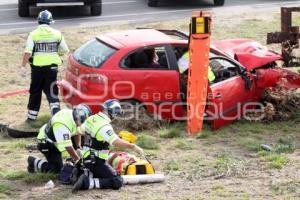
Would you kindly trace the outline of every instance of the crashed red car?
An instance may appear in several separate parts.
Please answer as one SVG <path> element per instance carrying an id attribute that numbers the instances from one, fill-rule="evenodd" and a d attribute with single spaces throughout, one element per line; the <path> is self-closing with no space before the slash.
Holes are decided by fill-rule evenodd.
<path id="1" fill-rule="evenodd" d="M 179 72 L 177 61 L 188 48 L 188 36 L 178 31 L 145 29 L 140 29 L 104 34 L 90 40 L 70 55 L 67 69 L 63 80 L 59 82 L 61 94 L 65 102 L 74 105 L 84 102 L 93 105 L 99 105 L 99 103 L 111 98 L 116 98 L 123 102 L 129 102 L 133 104 L 143 104 L 147 111 L 164 119 L 182 120 L 186 115 L 186 83 Z M 207 117 L 212 124 L 213 128 L 218 128 L 239 118 L 246 107 L 255 107 L 255 104 L 249 102 L 260 102 L 264 89 L 275 86 L 283 78 L 289 78 L 286 87 L 291 88 L 300 86 L 300 75 L 284 69 L 275 68 L 275 61 L 281 60 L 281 56 L 267 49 L 258 43 L 250 40 L 226 40 L 214 42 L 211 46 L 210 55 L 210 66 L 214 72 L 217 79 L 208 86 Z M 98 110 L 98 106 L 92 106 L 94 111 Z"/>

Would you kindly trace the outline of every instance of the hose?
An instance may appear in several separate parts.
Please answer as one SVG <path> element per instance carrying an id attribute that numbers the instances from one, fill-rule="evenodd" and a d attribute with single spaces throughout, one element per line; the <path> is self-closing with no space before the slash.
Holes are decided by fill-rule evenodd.
<path id="1" fill-rule="evenodd" d="M 28 93 L 28 89 L 24 89 L 22 90 L 18 90 L 11 92 L 0 93 L 0 98 L 4 98 L 17 95 L 22 94 L 27 94 Z"/>
<path id="2" fill-rule="evenodd" d="M 24 131 L 11 128 L 10 129 L 8 125 L 0 124 L 0 132 L 6 133 L 9 136 L 13 138 L 26 138 L 35 137 L 39 134 L 38 133 L 37 131 Z"/>

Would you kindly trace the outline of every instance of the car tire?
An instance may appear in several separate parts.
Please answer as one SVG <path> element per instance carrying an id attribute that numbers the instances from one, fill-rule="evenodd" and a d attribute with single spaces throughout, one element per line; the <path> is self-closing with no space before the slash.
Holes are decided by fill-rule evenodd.
<path id="1" fill-rule="evenodd" d="M 18 3 L 18 15 L 21 17 L 28 17 L 29 15 L 29 4 L 21 0 L 19 0 Z"/>
<path id="2" fill-rule="evenodd" d="M 214 5 L 217 6 L 223 6 L 225 2 L 225 0 L 214 0 Z"/>
<path id="3" fill-rule="evenodd" d="M 93 16 L 97 16 L 102 14 L 102 1 L 100 0 L 95 3 L 92 3 L 91 6 L 91 15 Z"/>
<path id="4" fill-rule="evenodd" d="M 151 7 L 157 7 L 158 5 L 158 0 L 148 0 L 148 6 Z"/>

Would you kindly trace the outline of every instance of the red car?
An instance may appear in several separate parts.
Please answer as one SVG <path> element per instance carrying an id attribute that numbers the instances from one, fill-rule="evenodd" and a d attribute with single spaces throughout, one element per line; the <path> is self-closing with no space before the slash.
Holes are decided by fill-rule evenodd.
<path id="1" fill-rule="evenodd" d="M 84 102 L 92 105 L 96 105 L 108 99 L 116 98 L 123 102 L 128 102 L 132 104 L 141 104 L 151 113 L 164 119 L 179 120 L 184 119 L 186 115 L 185 97 L 186 93 L 186 80 L 183 74 L 179 74 L 177 61 L 188 49 L 188 36 L 178 31 L 145 29 L 139 29 L 103 34 L 89 41 L 74 52 L 69 58 L 68 67 L 65 74 L 65 79 L 59 82 L 61 94 L 65 102 L 74 105 Z M 216 79 L 209 86 L 208 90 L 207 117 L 215 129 L 231 122 L 241 117 L 246 108 L 254 108 L 261 98 L 264 90 L 268 87 L 273 87 L 283 78 L 287 78 L 286 87 L 291 88 L 300 87 L 300 76 L 296 73 L 275 67 L 275 61 L 280 60 L 281 56 L 268 50 L 257 42 L 246 40 L 227 40 L 214 42 L 211 46 L 210 59 L 210 66 L 215 73 Z M 96 106 L 91 106 L 94 112 L 100 109 Z"/>

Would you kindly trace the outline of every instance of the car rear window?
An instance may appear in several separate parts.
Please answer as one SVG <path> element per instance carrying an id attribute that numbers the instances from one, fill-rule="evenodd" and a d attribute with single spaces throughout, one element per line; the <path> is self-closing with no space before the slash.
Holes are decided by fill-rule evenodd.
<path id="1" fill-rule="evenodd" d="M 74 52 L 74 57 L 80 64 L 88 66 L 94 68 L 98 68 L 113 55 L 116 51 L 116 49 L 96 39 L 93 39 L 82 46 Z"/>

